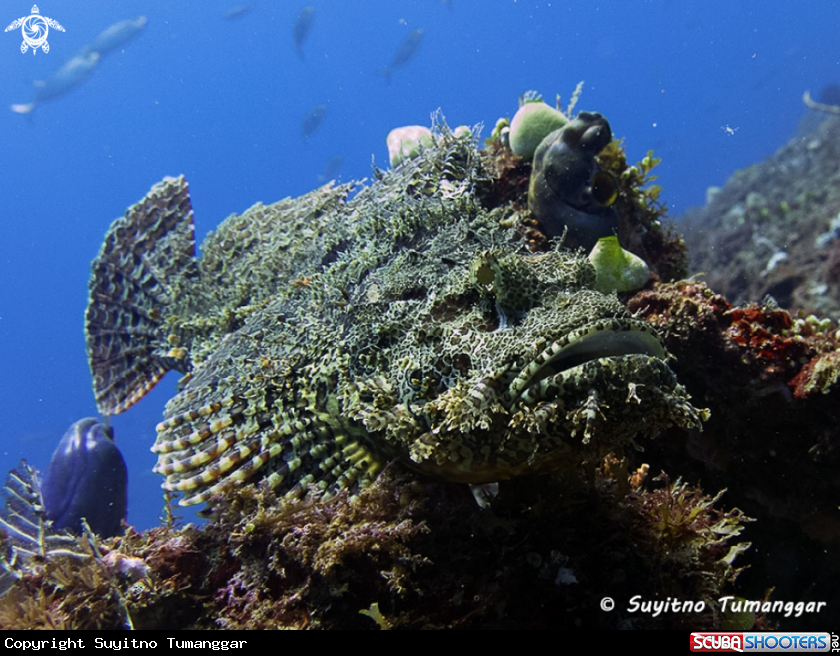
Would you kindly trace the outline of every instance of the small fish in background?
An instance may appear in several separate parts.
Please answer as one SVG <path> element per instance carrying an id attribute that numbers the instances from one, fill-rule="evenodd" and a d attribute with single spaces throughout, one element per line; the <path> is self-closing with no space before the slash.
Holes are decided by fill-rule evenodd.
<path id="1" fill-rule="evenodd" d="M 12 111 L 21 114 L 30 114 L 37 105 L 60 97 L 82 84 L 94 71 L 105 55 L 121 48 L 141 33 L 149 22 L 144 15 L 115 23 L 102 32 L 92 41 L 83 47 L 70 59 L 44 81 L 35 81 L 36 89 L 32 101 L 26 104 L 15 104 L 11 106 Z"/>
<path id="2" fill-rule="evenodd" d="M 328 160 L 321 175 L 318 176 L 318 183 L 322 184 L 339 179 L 340 177 L 340 173 L 343 163 L 343 155 L 336 155 Z"/>
<path id="3" fill-rule="evenodd" d="M 303 139 L 307 140 L 315 134 L 321 126 L 325 118 L 327 107 L 326 105 L 318 105 L 310 110 L 301 123 L 301 135 Z"/>
<path id="4" fill-rule="evenodd" d="M 98 52 L 79 53 L 65 63 L 45 80 L 34 82 L 36 90 L 30 103 L 24 104 L 11 104 L 12 111 L 21 114 L 29 114 L 40 104 L 60 97 L 82 84 L 92 73 L 99 63 L 101 57 Z"/>
<path id="5" fill-rule="evenodd" d="M 418 51 L 422 43 L 423 37 L 423 28 L 418 28 L 407 35 L 396 51 L 388 67 L 382 71 L 387 84 L 390 88 L 390 81 L 391 73 L 396 69 L 404 66 L 414 58 Z"/>
<path id="6" fill-rule="evenodd" d="M 250 4 L 243 4 L 241 5 L 237 5 L 227 10 L 222 16 L 223 20 L 229 21 L 238 20 L 251 12 L 254 6 Z"/>
<path id="7" fill-rule="evenodd" d="M 112 25 L 98 35 L 95 39 L 80 50 L 79 54 L 83 54 L 95 52 L 103 56 L 121 48 L 139 35 L 145 28 L 148 22 L 146 16 L 139 16 L 134 18 L 124 20 Z"/>
<path id="8" fill-rule="evenodd" d="M 113 439 L 113 430 L 93 418 L 85 418 L 73 424 L 63 436 L 41 481 L 41 493 L 46 514 L 56 530 L 67 529 L 78 534 L 81 530 L 81 520 L 85 518 L 91 530 L 100 536 L 109 537 L 122 533 L 122 523 L 127 513 L 127 466 Z"/>
<path id="9" fill-rule="evenodd" d="M 302 45 L 310 33 L 314 20 L 314 7 L 310 6 L 305 6 L 298 14 L 293 27 L 293 43 L 295 51 L 301 59 L 305 59 L 302 49 Z"/>

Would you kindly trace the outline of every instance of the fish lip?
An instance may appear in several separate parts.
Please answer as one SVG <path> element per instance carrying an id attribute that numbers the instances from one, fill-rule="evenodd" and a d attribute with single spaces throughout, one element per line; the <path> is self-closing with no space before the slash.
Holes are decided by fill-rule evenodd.
<path id="1" fill-rule="evenodd" d="M 570 370 L 583 364 L 603 359 L 637 355 L 645 355 L 663 360 L 667 359 L 668 355 L 660 338 L 646 323 L 631 319 L 608 319 L 590 323 L 571 332 L 562 338 L 554 341 L 523 367 L 509 386 L 508 395 L 512 402 L 519 400 L 531 388 L 542 380 Z"/>

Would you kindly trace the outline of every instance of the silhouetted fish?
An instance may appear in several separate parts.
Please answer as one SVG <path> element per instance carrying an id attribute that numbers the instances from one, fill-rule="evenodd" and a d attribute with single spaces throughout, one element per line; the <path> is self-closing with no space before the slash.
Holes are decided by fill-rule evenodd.
<path id="1" fill-rule="evenodd" d="M 343 155 L 335 155 L 327 162 L 321 175 L 318 176 L 319 183 L 321 184 L 338 179 L 343 163 Z"/>
<path id="2" fill-rule="evenodd" d="M 294 49 L 303 60 L 302 44 L 308 36 L 314 21 L 314 7 L 310 6 L 306 6 L 301 10 L 296 18 L 293 30 L 293 37 Z"/>
<path id="3" fill-rule="evenodd" d="M 123 457 L 114 442 L 112 429 L 103 425 L 93 418 L 85 418 L 73 424 L 59 443 L 41 483 L 41 493 L 46 513 L 56 530 L 67 529 L 76 532 L 81 531 L 81 521 L 84 517 L 93 532 L 106 538 L 123 532 L 121 524 L 126 515 L 127 507 L 127 470 Z"/>
<path id="4" fill-rule="evenodd" d="M 145 16 L 137 16 L 139 17 L 124 20 L 112 25 L 98 35 L 93 41 L 82 48 L 78 54 L 83 55 L 90 53 L 98 53 L 102 56 L 121 48 L 141 33 L 149 22 Z"/>
<path id="5" fill-rule="evenodd" d="M 386 79 L 386 83 L 390 86 L 390 76 L 394 69 L 402 67 L 412 60 L 421 46 L 423 38 L 423 30 L 419 28 L 411 32 L 403 41 L 397 50 L 388 67 L 382 71 Z"/>
<path id="6" fill-rule="evenodd" d="M 11 106 L 12 111 L 22 114 L 30 114 L 37 105 L 62 96 L 78 86 L 87 79 L 99 63 L 101 57 L 98 52 L 80 52 L 64 64 L 44 81 L 35 81 L 36 90 L 31 102 L 27 104 L 15 104 Z"/>
<path id="7" fill-rule="evenodd" d="M 303 120 L 301 126 L 301 134 L 304 139 L 308 139 L 315 134 L 322 124 L 325 118 L 327 107 L 326 105 L 320 105 L 311 109 Z"/>
<path id="8" fill-rule="evenodd" d="M 229 21 L 241 18 L 250 13 L 253 8 L 253 6 L 249 4 L 243 4 L 232 7 L 223 14 L 223 19 Z"/>

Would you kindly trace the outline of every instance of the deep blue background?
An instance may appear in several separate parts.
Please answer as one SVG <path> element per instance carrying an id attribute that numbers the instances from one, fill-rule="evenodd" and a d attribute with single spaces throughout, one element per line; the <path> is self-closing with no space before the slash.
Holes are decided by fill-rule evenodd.
<path id="1" fill-rule="evenodd" d="M 49 32 L 50 53 L 20 54 L 20 30 L 0 34 L 0 435 L 0 470 L 7 471 L 23 456 L 42 470 L 61 436 L 74 420 L 96 414 L 84 349 L 83 320 L 90 264 L 110 223 L 165 175 L 185 174 L 191 186 L 198 241 L 229 214 L 313 189 L 326 162 L 335 154 L 344 155 L 343 180 L 368 176 L 372 154 L 380 166 L 388 164 L 384 138 L 393 126 L 430 123 L 430 113 L 440 107 L 451 125 L 484 123 L 486 137 L 498 117 L 514 114 L 519 94 L 533 88 L 552 101 L 558 91 L 566 102 L 579 79 L 586 82 L 578 108 L 603 112 L 635 161 L 651 148 L 663 159 L 659 177 L 674 217 L 703 201 L 707 186 L 722 184 L 734 170 L 762 159 L 790 138 L 803 111 L 801 93 L 840 80 L 836 5 L 828 0 L 799 3 L 778 0 L 679 2 L 674 1 L 577 3 L 494 0 L 315 0 L 315 22 L 301 62 L 291 47 L 294 18 L 306 2 L 254 2 L 252 12 L 233 22 L 221 17 L 237 0 L 163 2 L 42 0 L 40 14 L 59 20 L 67 32 Z M 130 469 L 129 522 L 142 529 L 156 524 L 163 501 L 150 450 L 165 401 L 174 393 L 175 375 L 171 374 L 148 398 L 112 422 Z M 33 79 L 43 79 L 111 23 L 140 14 L 148 16 L 147 31 L 121 51 L 107 56 L 89 80 L 65 96 L 37 108 L 31 118 L 12 113 L 7 106 L 30 101 Z M 380 75 L 404 37 L 420 26 L 425 38 L 415 59 L 394 73 L 390 89 Z M 310 107 L 327 104 L 325 124 L 308 142 L 301 139 L 300 124 Z M 29 13 L 32 0 L 0 0 L 0 28 Z"/>

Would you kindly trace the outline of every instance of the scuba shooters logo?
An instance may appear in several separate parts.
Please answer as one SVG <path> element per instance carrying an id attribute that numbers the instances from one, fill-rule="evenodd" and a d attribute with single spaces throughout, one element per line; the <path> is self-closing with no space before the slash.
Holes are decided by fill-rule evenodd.
<path id="1" fill-rule="evenodd" d="M 65 29 L 55 20 L 41 15 L 36 4 L 32 6 L 31 15 L 19 18 L 12 22 L 5 30 L 5 33 L 20 27 L 23 38 L 20 48 L 22 53 L 26 53 L 31 46 L 34 55 L 39 47 L 47 54 L 49 51 L 49 45 L 47 39 L 50 27 L 65 33 Z"/>
<path id="2" fill-rule="evenodd" d="M 743 652 L 743 634 L 739 633 L 692 633 L 690 648 L 692 652 Z"/>
<path id="3" fill-rule="evenodd" d="M 695 632 L 690 634 L 690 651 L 695 652 L 798 652 L 827 652 L 831 650 L 831 636 L 827 633 L 805 632 L 742 633 L 732 632 Z"/>

